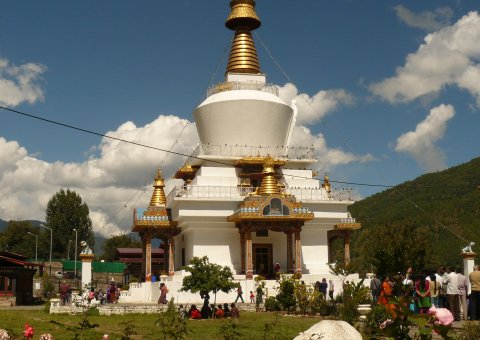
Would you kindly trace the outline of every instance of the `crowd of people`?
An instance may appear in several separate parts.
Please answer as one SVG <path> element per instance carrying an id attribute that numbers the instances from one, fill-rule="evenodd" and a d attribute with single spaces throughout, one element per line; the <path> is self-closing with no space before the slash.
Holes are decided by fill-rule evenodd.
<path id="1" fill-rule="evenodd" d="M 188 311 L 181 305 L 179 306 L 179 310 L 182 315 L 186 318 L 198 320 L 199 319 L 215 319 L 232 318 L 236 318 L 240 317 L 240 313 L 238 307 L 236 307 L 235 303 L 227 304 L 229 303 L 220 304 L 216 306 L 212 304 L 205 304 L 205 302 L 200 311 L 193 303 Z"/>
<path id="2" fill-rule="evenodd" d="M 84 297 L 90 302 L 94 300 L 98 301 L 99 304 L 110 303 L 118 303 L 121 291 L 121 287 L 117 286 L 115 282 L 111 282 L 111 283 L 107 285 L 106 292 L 101 289 L 90 288 Z M 64 281 L 59 284 L 59 292 L 61 300 L 62 305 L 69 305 L 72 301 L 72 289 L 70 285 Z"/>
<path id="3" fill-rule="evenodd" d="M 445 308 L 449 309 L 453 316 L 455 321 L 466 320 L 480 320 L 480 270 L 479 266 L 475 266 L 474 271 L 470 273 L 468 277 L 464 276 L 461 269 L 450 267 L 440 267 L 434 272 L 428 273 L 424 271 L 414 273 L 411 267 L 404 274 L 400 273 L 386 276 L 381 280 L 374 276 L 370 282 L 370 286 L 373 302 L 388 306 L 392 305 L 389 297 L 405 297 L 412 302 L 409 307 L 413 311 L 417 313 L 426 313 L 433 305 L 437 308 Z M 471 294 L 468 294 L 469 290 L 469 286 L 471 286 Z"/>

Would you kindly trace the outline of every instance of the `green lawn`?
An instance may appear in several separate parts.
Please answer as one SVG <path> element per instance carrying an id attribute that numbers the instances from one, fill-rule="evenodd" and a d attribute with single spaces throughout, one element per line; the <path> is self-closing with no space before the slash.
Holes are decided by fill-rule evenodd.
<path id="1" fill-rule="evenodd" d="M 25 322 L 33 326 L 35 331 L 35 338 L 44 333 L 51 333 L 56 340 L 70 339 L 74 338 L 73 333 L 66 330 L 55 324 L 50 322 L 52 320 L 70 326 L 78 324 L 79 320 L 78 316 L 48 314 L 40 310 L 27 311 L 23 310 L 0 310 L 0 328 L 11 328 L 17 336 L 23 331 Z M 158 315 L 136 314 L 129 315 L 97 316 L 90 316 L 88 320 L 92 323 L 99 324 L 99 327 L 84 332 L 83 339 L 101 339 L 103 334 L 108 333 L 111 339 L 121 339 L 123 329 L 120 323 L 131 320 L 138 334 L 131 339 L 164 339 L 160 329 L 154 325 Z M 275 318 L 274 313 L 265 313 L 243 312 L 238 320 L 238 327 L 243 339 L 262 339 L 265 323 L 273 322 Z M 291 339 L 300 332 L 305 330 L 320 320 L 320 318 L 288 316 L 281 316 L 276 328 L 282 336 L 277 336 L 276 339 Z M 194 332 L 189 335 L 187 339 L 221 339 L 217 331 L 225 321 L 221 320 L 188 320 L 188 327 Z"/>

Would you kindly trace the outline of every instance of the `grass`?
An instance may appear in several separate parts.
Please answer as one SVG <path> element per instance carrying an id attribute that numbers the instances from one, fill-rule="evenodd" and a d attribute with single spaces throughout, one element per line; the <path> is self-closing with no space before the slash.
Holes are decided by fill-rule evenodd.
<path id="1" fill-rule="evenodd" d="M 11 328 L 19 338 L 26 322 L 33 326 L 35 331 L 35 338 L 44 333 L 51 333 L 55 339 L 73 339 L 75 335 L 50 321 L 54 321 L 69 326 L 76 326 L 80 320 L 78 316 L 70 315 L 63 315 L 49 314 L 42 310 L 0 310 L 0 328 Z M 93 315 L 88 318 L 91 324 L 99 324 L 99 327 L 83 332 L 83 339 L 101 339 L 104 333 L 109 334 L 110 339 L 121 339 L 123 332 L 123 327 L 120 323 L 129 321 L 133 324 L 138 335 L 132 336 L 132 339 L 163 339 L 160 329 L 154 325 L 158 317 L 154 314 L 130 314 L 106 316 Z M 275 321 L 275 314 L 263 312 L 258 313 L 252 312 L 243 312 L 238 320 L 239 329 L 243 339 L 262 339 L 265 324 Z M 309 317 L 281 316 L 276 327 L 279 335 L 274 339 L 291 339 L 320 320 L 319 318 Z M 220 339 L 218 331 L 225 320 L 188 320 L 188 326 L 193 332 L 187 337 L 191 339 Z"/>

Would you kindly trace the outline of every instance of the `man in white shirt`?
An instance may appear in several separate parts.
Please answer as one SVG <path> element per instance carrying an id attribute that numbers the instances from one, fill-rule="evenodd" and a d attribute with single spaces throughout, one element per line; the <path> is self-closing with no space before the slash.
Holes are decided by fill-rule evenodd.
<path id="1" fill-rule="evenodd" d="M 455 321 L 460 321 L 460 313 L 459 306 L 460 302 L 459 298 L 458 279 L 457 274 L 453 271 L 451 267 L 447 267 L 446 271 L 447 275 L 443 280 L 443 282 L 447 287 L 447 297 L 448 305 L 449 309 L 453 316 Z"/>

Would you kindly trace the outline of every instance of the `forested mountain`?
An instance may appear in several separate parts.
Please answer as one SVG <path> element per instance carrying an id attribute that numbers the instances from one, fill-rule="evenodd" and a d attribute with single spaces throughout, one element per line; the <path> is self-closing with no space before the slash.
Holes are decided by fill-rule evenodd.
<path id="1" fill-rule="evenodd" d="M 362 229 L 352 237 L 352 262 L 360 272 L 367 272 L 373 269 L 381 273 L 404 271 L 409 265 L 418 268 L 432 269 L 440 265 L 462 265 L 461 249 L 471 240 L 477 243 L 472 249 L 480 254 L 480 157 L 469 162 L 443 171 L 424 175 L 414 180 L 376 194 L 353 204 L 349 209 L 353 217 L 362 223 Z"/>

